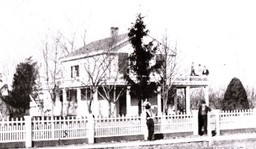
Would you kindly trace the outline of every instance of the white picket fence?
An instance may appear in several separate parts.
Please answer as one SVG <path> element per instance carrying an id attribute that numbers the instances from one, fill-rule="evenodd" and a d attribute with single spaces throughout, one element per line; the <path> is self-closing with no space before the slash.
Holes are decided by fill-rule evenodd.
<path id="1" fill-rule="evenodd" d="M 220 111 L 219 115 L 220 119 L 219 121 L 220 123 L 220 130 L 238 129 L 255 128 L 256 128 L 256 109 L 249 109 L 247 110 L 240 110 L 224 111 Z"/>
<path id="2" fill-rule="evenodd" d="M 13 119 L 15 118 L 10 119 L 7 117 L 8 118 L 3 118 L 0 122 L 0 143 L 3 142 L 24 142 L 25 140 L 25 120 L 23 119 L 18 119 L 20 118 Z"/>
<path id="3" fill-rule="evenodd" d="M 109 118 L 99 117 L 95 118 L 95 138 L 102 137 L 120 136 L 133 135 L 140 135 L 144 133 L 142 131 L 143 127 L 142 120 L 140 116 L 126 116 L 128 117 L 122 116 L 116 116 L 118 117 L 113 117 Z"/>
<path id="4" fill-rule="evenodd" d="M 0 143 L 13 142 L 30 142 L 34 141 L 57 140 L 85 139 L 92 140 L 96 138 L 119 136 L 123 136 L 144 135 L 146 131 L 146 123 L 145 116 L 120 116 L 107 118 L 99 117 L 94 118 L 92 117 L 42 117 L 32 118 L 28 116 L 23 119 L 12 119 L 6 118 L 0 120 Z M 209 130 L 215 129 L 219 132 L 221 130 L 237 129 L 256 128 L 256 109 L 250 109 L 248 110 L 223 111 L 215 110 L 209 114 Z M 191 132 L 196 135 L 198 131 L 198 111 L 195 110 L 191 112 L 167 115 L 159 115 L 155 117 L 155 133 L 174 133 Z"/>
<path id="5" fill-rule="evenodd" d="M 57 140 L 62 139 L 60 140 L 69 139 L 78 139 L 87 138 L 87 134 L 88 126 L 87 128 L 88 121 L 87 117 L 65 117 L 61 118 L 53 117 L 41 117 L 43 118 L 38 117 L 34 119 L 32 119 L 32 140 L 36 141 L 45 140 Z"/>
<path id="6" fill-rule="evenodd" d="M 155 121 L 155 133 L 169 133 L 186 132 L 193 132 L 194 120 L 195 119 L 193 114 L 191 113 L 178 113 L 180 114 L 176 114 L 166 115 L 156 116 Z"/>

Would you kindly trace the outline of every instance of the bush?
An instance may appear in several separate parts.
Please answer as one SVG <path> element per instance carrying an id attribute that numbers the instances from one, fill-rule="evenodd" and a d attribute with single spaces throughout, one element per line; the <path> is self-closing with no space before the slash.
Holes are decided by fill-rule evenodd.
<path id="1" fill-rule="evenodd" d="M 248 109 L 249 107 L 249 100 L 248 102 L 246 91 L 241 81 L 237 78 L 233 78 L 229 84 L 226 91 L 224 95 L 224 99 L 222 101 L 222 110 L 227 110 L 244 109 Z"/>

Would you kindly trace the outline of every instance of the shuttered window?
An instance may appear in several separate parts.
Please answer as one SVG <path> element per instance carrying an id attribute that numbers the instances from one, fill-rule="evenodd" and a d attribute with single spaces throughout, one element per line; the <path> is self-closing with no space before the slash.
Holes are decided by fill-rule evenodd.
<path id="1" fill-rule="evenodd" d="M 128 53 L 118 53 L 118 72 L 124 74 L 126 69 L 127 69 L 128 65 Z"/>

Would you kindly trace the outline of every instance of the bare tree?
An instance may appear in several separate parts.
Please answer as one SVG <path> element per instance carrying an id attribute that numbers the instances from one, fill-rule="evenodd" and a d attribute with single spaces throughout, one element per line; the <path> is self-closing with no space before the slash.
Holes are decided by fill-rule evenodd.
<path id="1" fill-rule="evenodd" d="M 43 81 L 46 89 L 50 95 L 52 102 L 52 110 L 53 112 L 53 108 L 56 101 L 56 99 L 60 92 L 59 87 L 61 78 L 63 77 L 62 70 L 61 58 L 70 53 L 74 51 L 78 45 L 76 45 L 76 33 L 71 34 L 71 38 L 67 38 L 62 32 L 58 31 L 57 34 L 53 34 L 52 36 L 48 35 L 43 43 L 42 53 L 43 57 L 43 68 L 45 72 L 43 76 L 40 77 L 44 80 Z M 84 28 L 84 33 L 82 41 L 84 45 L 86 39 L 85 38 L 86 31 Z M 63 104 L 62 107 L 61 112 L 63 112 Z"/>
<path id="2" fill-rule="evenodd" d="M 113 102 L 116 102 L 119 98 L 121 94 L 116 95 L 117 90 L 116 89 L 116 82 L 118 79 L 117 77 L 113 79 L 110 75 L 114 74 L 111 70 L 111 66 L 113 66 L 113 61 L 115 58 L 116 53 L 113 53 L 109 52 L 112 50 L 107 50 L 107 51 L 100 53 L 102 54 L 91 55 L 90 56 L 88 52 L 88 57 L 84 59 L 84 65 L 85 75 L 84 77 L 79 79 L 79 77 L 77 80 L 86 86 L 88 86 L 91 92 L 88 105 L 89 109 L 88 108 L 89 113 L 92 113 L 92 101 L 98 99 L 94 99 L 97 97 L 99 88 L 100 86 L 103 91 L 104 92 L 99 92 L 100 96 L 101 96 L 108 101 L 111 106 L 112 96 L 109 94 L 113 91 L 114 91 Z"/>
<path id="3" fill-rule="evenodd" d="M 162 71 L 161 76 L 162 83 L 161 87 L 163 103 L 163 108 L 164 112 L 167 112 L 168 108 L 168 102 L 170 102 L 170 100 L 176 98 L 175 94 L 175 90 L 176 90 L 173 85 L 173 82 L 178 80 L 185 74 L 187 70 L 182 68 L 182 59 L 179 59 L 178 57 L 177 42 L 174 47 L 174 48 L 171 49 L 169 43 L 167 35 L 165 35 L 161 44 L 162 44 L 162 48 L 160 56 L 160 58 L 157 58 L 163 61 L 163 63 L 161 71 Z M 173 91 L 174 89 L 174 93 Z"/>
<path id="4" fill-rule="evenodd" d="M 120 67 L 118 71 L 118 68 L 116 64 L 119 63 L 116 61 L 119 55 L 115 54 L 113 56 L 109 57 L 109 61 L 110 65 L 107 68 L 107 72 L 106 70 L 107 75 L 106 75 L 105 79 L 102 80 L 101 89 L 99 92 L 99 95 L 104 99 L 108 101 L 109 105 L 109 116 L 113 115 L 112 114 L 112 107 L 111 103 L 114 103 L 114 107 L 116 105 L 115 103 L 119 100 L 120 96 L 124 93 L 125 89 L 125 86 L 123 85 L 118 85 L 120 84 L 121 76 L 120 78 L 121 74 L 120 72 L 119 74 L 119 70 L 125 70 L 124 67 L 126 67 L 126 65 L 122 65 L 121 68 Z"/>
<path id="5" fill-rule="evenodd" d="M 94 99 L 97 93 L 98 89 L 98 87 L 102 85 L 105 80 L 107 74 L 106 73 L 106 72 L 108 68 L 111 64 L 107 59 L 108 55 L 103 54 L 103 55 L 98 56 L 94 56 L 89 59 L 87 65 L 85 65 L 85 69 L 88 79 L 87 81 L 90 85 L 90 89 L 92 93 L 90 98 L 89 107 L 89 113 L 93 112 L 92 111 L 91 106 L 93 99 L 96 100 L 98 99 Z M 89 62 L 90 61 L 92 62 Z"/>
<path id="6" fill-rule="evenodd" d="M 61 72 L 61 68 L 59 59 L 66 53 L 61 49 L 60 44 L 60 40 L 62 36 L 60 35 L 56 37 L 55 37 L 49 41 L 48 39 L 45 40 L 43 44 L 44 44 L 44 48 L 42 50 L 43 58 L 44 62 L 44 66 L 45 74 L 46 75 L 42 76 L 44 83 L 46 89 L 50 96 L 52 103 L 52 113 L 53 111 L 54 105 L 56 101 L 57 96 L 59 93 L 59 83 L 60 79 L 62 76 Z"/>
<path id="7" fill-rule="evenodd" d="M 66 53 L 70 53 L 74 51 L 76 48 L 75 44 L 76 42 L 76 33 L 74 33 L 71 35 L 71 39 L 66 37 L 60 32 L 57 33 L 59 34 L 61 38 L 59 38 L 59 45 Z M 85 38 L 84 38 L 83 37 L 83 42 L 85 42 Z M 84 36 L 85 37 L 85 34 Z"/>

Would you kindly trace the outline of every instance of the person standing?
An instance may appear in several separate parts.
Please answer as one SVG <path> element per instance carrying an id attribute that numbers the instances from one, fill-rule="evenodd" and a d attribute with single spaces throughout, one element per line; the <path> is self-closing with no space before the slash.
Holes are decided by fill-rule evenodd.
<path id="1" fill-rule="evenodd" d="M 201 64 L 198 64 L 198 68 L 197 66 L 196 70 L 195 74 L 196 72 L 196 76 L 201 76 L 202 74 L 202 68 Z"/>
<path id="2" fill-rule="evenodd" d="M 199 106 L 198 121 L 198 125 L 199 123 L 198 130 L 200 132 L 198 132 L 200 136 L 204 135 L 205 133 L 207 136 L 207 116 L 208 112 L 212 111 L 210 110 L 212 109 L 207 106 L 206 105 L 205 101 L 202 101 L 200 107 Z"/>
<path id="3" fill-rule="evenodd" d="M 190 76 L 196 76 L 194 64 L 194 62 L 192 62 L 191 67 L 191 71 Z"/>
<path id="4" fill-rule="evenodd" d="M 202 74 L 208 76 L 209 75 L 209 71 L 206 67 L 205 65 L 204 68 L 202 72 Z"/>
<path id="5" fill-rule="evenodd" d="M 146 112 L 146 122 L 148 130 L 148 136 L 147 140 L 153 140 L 154 130 L 154 123 L 153 118 L 154 120 L 153 112 L 152 112 L 150 104 L 148 104 L 145 106 Z"/>

